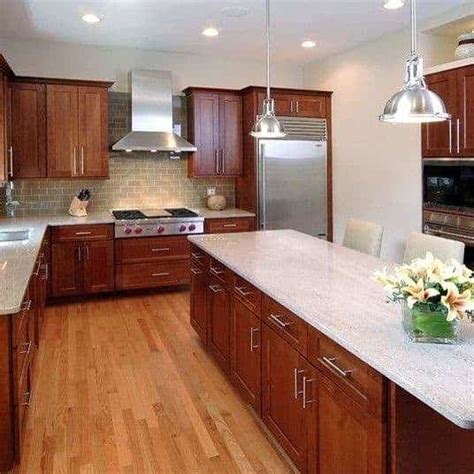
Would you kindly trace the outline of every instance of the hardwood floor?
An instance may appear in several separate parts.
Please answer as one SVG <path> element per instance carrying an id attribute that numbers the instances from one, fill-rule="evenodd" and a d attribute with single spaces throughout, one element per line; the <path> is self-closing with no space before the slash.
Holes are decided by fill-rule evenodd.
<path id="1" fill-rule="evenodd" d="M 109 297 L 83 302 L 47 307 L 44 339 L 38 354 L 33 397 L 26 429 L 26 446 L 17 473 L 55 472 L 76 473 L 103 472 L 174 473 L 293 472 L 293 468 L 280 451 L 273 446 L 256 416 L 243 402 L 212 359 L 205 353 L 189 323 L 189 292 L 184 290 L 141 295 Z"/>

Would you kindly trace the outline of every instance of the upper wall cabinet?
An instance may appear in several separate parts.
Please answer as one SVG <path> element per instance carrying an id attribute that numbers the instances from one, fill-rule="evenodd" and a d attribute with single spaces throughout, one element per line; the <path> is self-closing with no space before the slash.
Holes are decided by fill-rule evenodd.
<path id="1" fill-rule="evenodd" d="M 445 102 L 447 110 L 452 116 L 450 121 L 426 124 L 422 125 L 422 154 L 423 158 L 450 157 L 456 158 L 465 157 L 474 157 L 474 65 L 453 70 L 433 74 L 426 77 L 426 81 L 430 89 L 437 93 Z"/>
<path id="2" fill-rule="evenodd" d="M 188 97 L 189 103 L 189 139 L 197 146 L 197 151 L 189 156 L 188 167 L 188 175 L 193 178 L 210 177 L 222 177 L 226 178 L 239 176 L 242 171 L 243 148 L 242 125 L 242 100 L 240 94 L 233 91 L 189 88 L 184 91 Z"/>
<path id="3" fill-rule="evenodd" d="M 73 177 L 88 177 L 95 178 L 108 177 L 108 134 L 107 89 L 99 87 L 80 86 L 59 84 L 47 84 L 47 117 L 48 129 L 47 138 L 48 162 L 47 171 L 48 177 L 64 178 Z"/>
<path id="4" fill-rule="evenodd" d="M 9 93 L 8 86 L 9 78 L 13 76 L 13 73 L 4 59 L 0 54 L 0 181 L 4 181 L 8 179 L 10 172 L 9 165 L 8 140 L 8 115 Z"/>

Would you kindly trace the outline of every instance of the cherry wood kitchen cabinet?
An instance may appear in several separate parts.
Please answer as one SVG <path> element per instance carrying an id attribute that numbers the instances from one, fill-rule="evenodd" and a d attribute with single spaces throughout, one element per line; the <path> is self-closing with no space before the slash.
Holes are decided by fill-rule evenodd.
<path id="1" fill-rule="evenodd" d="M 191 266 L 191 285 L 190 318 L 191 324 L 200 337 L 203 344 L 207 345 L 207 300 L 208 280 L 206 270 L 199 265 L 192 259 Z"/>
<path id="2" fill-rule="evenodd" d="M 443 122 L 422 124 L 422 157 L 427 158 L 445 158 L 474 157 L 474 65 L 461 68 L 445 71 L 425 76 L 427 85 L 442 98 L 445 103 L 447 110 L 451 115 L 451 120 Z"/>
<path id="3" fill-rule="evenodd" d="M 60 297 L 95 293 L 112 291 L 114 287 L 114 256 L 113 225 L 79 225 L 75 226 L 52 227 L 51 263 L 51 293 L 53 297 Z"/>
<path id="4" fill-rule="evenodd" d="M 47 114 L 48 132 L 47 139 L 48 161 L 48 177 L 64 178 L 77 177 L 103 178 L 108 176 L 108 135 L 107 88 L 103 86 L 80 86 L 72 84 L 47 84 Z"/>
<path id="5" fill-rule="evenodd" d="M 243 149 L 242 124 L 242 100 L 239 92 L 235 91 L 219 89 L 189 88 L 184 91 L 188 98 L 189 104 L 189 138 L 196 146 L 198 150 L 190 155 L 188 162 L 188 176 L 193 178 L 214 177 L 226 178 L 239 176 L 242 171 Z"/>
<path id="6" fill-rule="evenodd" d="M 11 81 L 10 86 L 10 137 L 8 150 L 11 162 L 11 171 L 10 175 L 11 179 L 37 178 L 46 177 L 46 86 L 43 84 Z"/>
<path id="7" fill-rule="evenodd" d="M 205 233 L 222 233 L 243 232 L 255 230 L 255 217 L 238 217 L 236 218 L 221 218 L 205 219 L 204 225 L 204 229 Z"/>
<path id="8" fill-rule="evenodd" d="M 8 147 L 9 121 L 9 81 L 14 75 L 8 64 L 0 53 L 0 181 L 5 181 L 8 179 L 10 170 Z"/>

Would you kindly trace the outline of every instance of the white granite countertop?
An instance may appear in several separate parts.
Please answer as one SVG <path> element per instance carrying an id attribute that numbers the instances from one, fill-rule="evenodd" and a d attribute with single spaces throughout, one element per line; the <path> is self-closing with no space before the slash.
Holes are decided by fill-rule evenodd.
<path id="1" fill-rule="evenodd" d="M 0 314 L 13 314 L 20 311 L 23 298 L 39 252 L 44 235 L 48 226 L 87 224 L 103 224 L 114 223 L 114 217 L 109 212 L 97 212 L 83 218 L 76 218 L 68 215 L 40 216 L 32 217 L 0 218 L 0 230 L 9 229 L 30 229 L 30 238 L 24 241 L 0 242 Z"/>
<path id="2" fill-rule="evenodd" d="M 255 213 L 236 208 L 230 208 L 219 211 L 211 210 L 207 208 L 193 208 L 193 210 L 206 219 L 231 218 L 251 217 L 255 217 Z"/>
<path id="3" fill-rule="evenodd" d="M 453 346 L 414 343 L 409 340 L 402 329 L 400 306 L 387 304 L 382 287 L 370 279 L 374 270 L 379 270 L 389 264 L 385 261 L 291 230 L 189 236 L 189 240 L 258 288 L 407 391 L 462 428 L 474 429 L 474 324 L 461 324 L 461 343 Z"/>

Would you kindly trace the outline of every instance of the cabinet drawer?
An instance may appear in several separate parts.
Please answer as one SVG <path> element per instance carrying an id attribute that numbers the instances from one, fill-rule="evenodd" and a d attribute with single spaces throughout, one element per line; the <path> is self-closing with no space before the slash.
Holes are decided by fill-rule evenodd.
<path id="1" fill-rule="evenodd" d="M 14 315 L 13 320 L 13 325 L 12 344 L 15 349 L 29 341 L 28 340 L 28 322 L 33 302 L 29 299 L 25 299 L 22 304 L 22 310 L 18 313 Z"/>
<path id="2" fill-rule="evenodd" d="M 116 280 L 116 289 L 120 289 L 151 288 L 155 287 L 188 284 L 190 279 L 189 261 L 175 261 L 173 262 L 150 262 L 135 264 L 117 265 L 115 274 Z"/>
<path id="3" fill-rule="evenodd" d="M 290 344 L 302 354 L 306 355 L 307 351 L 308 331 L 308 325 L 302 320 L 287 309 L 264 294 L 262 305 L 262 317 L 266 324 L 273 329 L 285 339 Z"/>
<path id="4" fill-rule="evenodd" d="M 316 366 L 331 380 L 339 385 L 346 393 L 366 407 L 369 412 L 380 418 L 384 417 L 385 382 L 383 376 L 369 366 L 336 343 L 323 335 L 313 328 L 310 327 L 308 341 L 308 359 Z"/>
<path id="5" fill-rule="evenodd" d="M 260 317 L 261 315 L 261 306 L 262 294 L 259 290 L 249 283 L 244 279 L 235 274 L 233 288 L 234 292 L 234 296 L 238 299 L 249 309 L 255 314 Z"/>
<path id="6" fill-rule="evenodd" d="M 115 242 L 115 258 L 117 264 L 126 263 L 134 263 L 150 261 L 154 261 L 178 259 L 184 259 L 189 258 L 190 249 L 190 245 L 186 237 L 180 236 L 175 237 L 149 237 L 134 239 L 117 239 Z"/>
<path id="7" fill-rule="evenodd" d="M 191 248 L 191 257 L 192 263 L 200 267 L 206 269 L 209 264 L 209 257 L 206 253 L 196 246 L 192 245 Z"/>
<path id="8" fill-rule="evenodd" d="M 52 242 L 80 241 L 91 240 L 108 240 L 113 239 L 114 232 L 113 231 L 113 224 L 109 225 L 76 225 L 53 227 L 51 232 L 52 234 Z"/>
<path id="9" fill-rule="evenodd" d="M 221 233 L 242 232 L 249 231 L 253 230 L 254 224 L 254 218 L 248 217 L 250 218 L 244 217 L 246 218 L 235 218 L 215 219 L 211 219 L 205 220 L 205 233 Z"/>
<path id="10" fill-rule="evenodd" d="M 226 267 L 215 259 L 210 256 L 209 269 L 209 274 L 221 282 L 224 286 L 229 287 L 232 283 L 232 272 Z"/>

